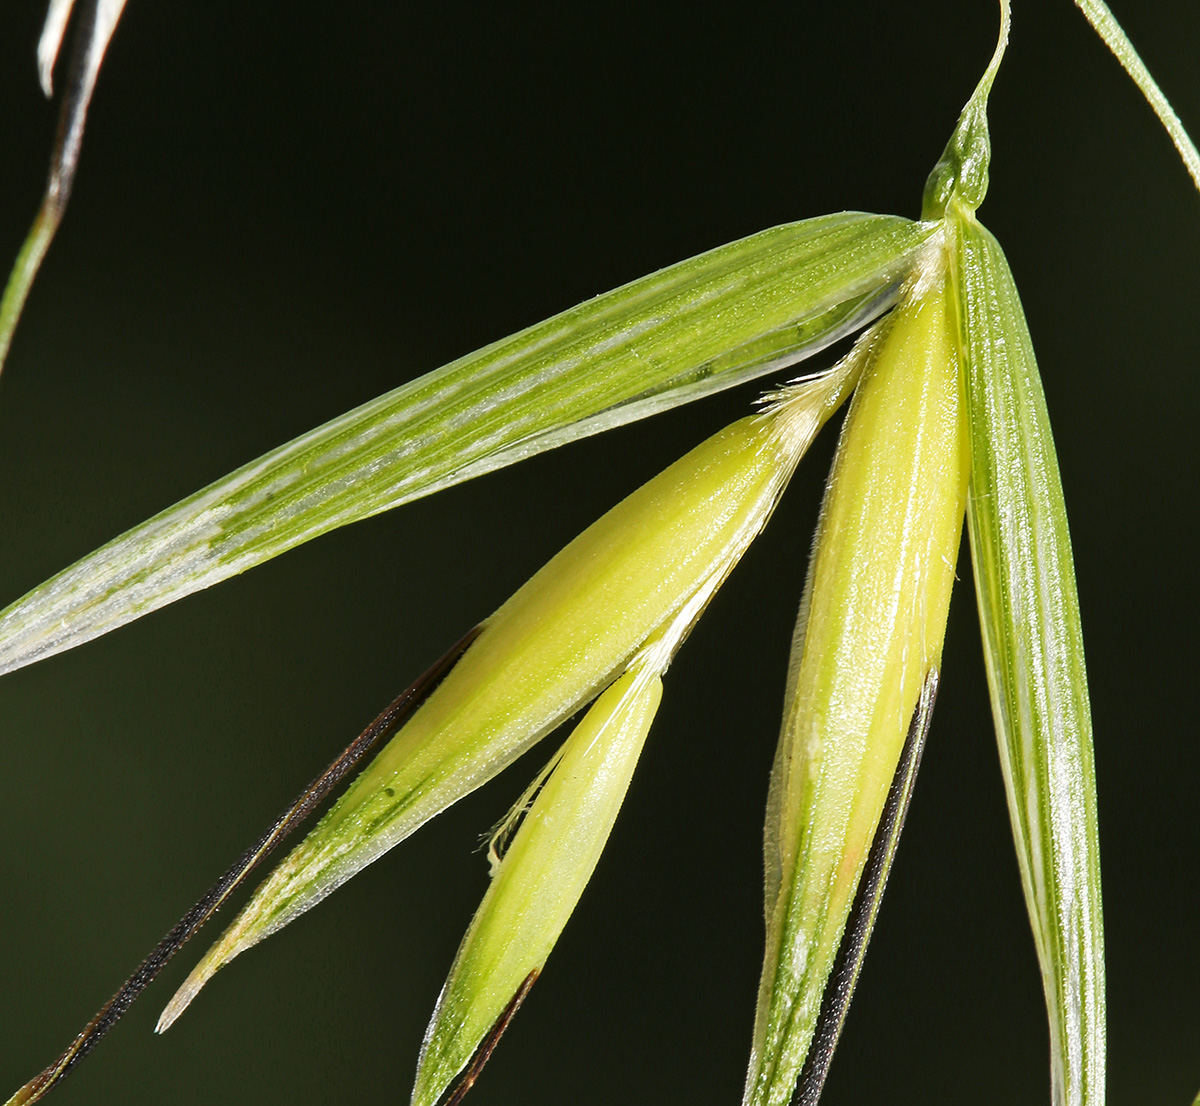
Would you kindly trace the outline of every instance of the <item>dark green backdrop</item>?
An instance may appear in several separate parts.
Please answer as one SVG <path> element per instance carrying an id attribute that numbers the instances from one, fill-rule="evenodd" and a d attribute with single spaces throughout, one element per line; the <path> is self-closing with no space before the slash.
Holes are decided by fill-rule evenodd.
<path id="1" fill-rule="evenodd" d="M 993 45 L 991 0 L 658 7 L 131 0 L 98 87 L 75 197 L 0 378 L 0 602 L 7 602 L 111 536 L 270 447 L 448 359 L 652 269 L 773 224 L 848 207 L 916 216 L 923 182 Z M 526 463 L 333 535 L 89 645 L 0 680 L 0 1094 L 50 1060 L 163 932 L 316 770 L 425 665 L 601 511 L 750 404 L 752 386 Z M 1147 108 L 1067 0 L 1016 0 L 1014 41 L 993 97 L 993 191 L 980 214 L 1005 245 L 1024 298 L 1054 419 L 1075 544 L 1094 702 L 1107 917 L 1112 1102 L 1183 1106 L 1200 1086 L 1196 680 L 1195 429 L 1200 410 L 1196 349 L 1200 201 Z M 748 1047 L 761 944 L 760 823 L 794 613 L 833 433 L 826 432 L 772 521 L 670 670 L 663 710 L 605 857 L 545 973 L 475 1092 L 478 1104 L 736 1104 Z M 212 930 L 187 951 L 58 1095 L 59 1103 L 405 1103 L 426 1016 L 487 877 L 476 843 L 549 753 L 546 746 L 420 833 L 317 910 L 224 973 L 164 1039 L 149 1030 Z M 943 690 L 911 816 L 825 1103 L 1047 1103 L 1047 1037 L 991 730 L 968 565 L 963 559 L 946 649 Z M 43 4 L 9 0 L 0 16 L 0 259 L 12 258 L 38 200 L 55 112 L 36 91 L 33 55 Z M 1200 127 L 1200 9 L 1192 2 L 1116 2 L 1118 12 L 1192 127 Z"/>

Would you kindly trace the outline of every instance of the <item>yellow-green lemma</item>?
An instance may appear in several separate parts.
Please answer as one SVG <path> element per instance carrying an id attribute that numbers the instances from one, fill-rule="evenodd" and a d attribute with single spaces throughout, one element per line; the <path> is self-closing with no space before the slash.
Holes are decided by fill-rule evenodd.
<path id="1" fill-rule="evenodd" d="M 938 668 L 964 512 L 969 460 L 961 403 L 957 325 L 942 236 L 928 247 L 893 316 L 880 325 L 845 423 L 825 499 L 794 642 L 781 735 L 771 780 L 765 838 L 767 943 L 745 1099 L 746 1106 L 780 1106 L 788 1101 L 810 1051 L 838 948 L 914 715 L 928 706 L 922 694 Z"/>
<path id="2" fill-rule="evenodd" d="M 490 619 L 437 688 L 308 836 L 275 870 L 166 1008 L 158 1028 L 169 1026 L 213 974 L 242 951 L 295 918 L 440 811 L 487 780 L 638 663 L 657 677 L 705 604 L 767 520 L 795 466 L 818 429 L 854 386 L 861 358 L 852 356 L 831 372 L 784 389 L 763 413 L 738 421 L 706 441 L 610 511 L 547 564 Z"/>
<path id="3" fill-rule="evenodd" d="M 569 738 L 496 869 L 488 890 L 464 938 L 425 1035 L 412 1096 L 413 1106 L 435 1106 L 447 1087 L 468 1064 L 484 1037 L 503 1029 L 505 1016 L 537 977 L 570 916 L 604 849 L 662 695 L 662 681 L 655 662 L 635 664 L 601 695 Z"/>

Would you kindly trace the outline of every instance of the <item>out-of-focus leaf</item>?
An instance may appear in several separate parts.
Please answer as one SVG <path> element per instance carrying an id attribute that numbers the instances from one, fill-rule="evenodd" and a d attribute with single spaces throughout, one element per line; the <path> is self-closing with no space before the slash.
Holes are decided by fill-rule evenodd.
<path id="1" fill-rule="evenodd" d="M 1105 1007 L 1102 908 L 1091 724 L 1076 585 L 1062 489 L 1043 391 L 1023 310 L 1007 262 L 995 238 L 967 212 L 956 208 L 952 222 L 957 241 L 957 273 L 972 454 L 968 520 L 987 671 L 1017 853 L 1041 971 L 1050 1024 L 1053 1102 L 1058 1106 L 1102 1106 L 1105 1093 Z"/>
<path id="2" fill-rule="evenodd" d="M 940 655 L 965 503 L 968 452 L 960 402 L 957 332 L 943 244 L 931 244 L 900 304 L 881 330 L 846 420 L 824 504 L 793 648 L 781 734 L 770 786 L 766 824 L 766 948 L 744 1106 L 783 1106 L 790 1101 L 814 1039 L 838 949 L 908 733 Z"/>
<path id="3" fill-rule="evenodd" d="M 449 364 L 290 442 L 124 534 L 46 582 L 0 613 L 0 674 L 84 642 L 168 603 L 255 566 L 315 536 L 576 438 L 622 424 L 797 362 L 852 331 L 891 304 L 896 283 L 931 230 L 897 217 L 842 213 L 775 228 L 650 275 Z"/>
<path id="4" fill-rule="evenodd" d="M 1168 100 L 1159 87 L 1121 26 L 1103 0 L 1074 0 L 1078 7 L 1140 90 L 1171 138 L 1196 187 L 1200 190 L 1200 154 Z"/>
<path id="5" fill-rule="evenodd" d="M 435 1106 L 453 1079 L 468 1065 L 481 1043 L 505 1015 L 513 999 L 538 976 L 594 870 L 614 823 L 663 692 L 658 673 L 643 668 L 627 672 L 600 696 L 568 740 L 500 862 L 488 890 L 459 949 L 424 1039 L 412 1097 L 412 1106 Z M 474 1064 L 467 1078 L 472 1080 L 480 1064 Z"/>
<path id="6" fill-rule="evenodd" d="M 485 623 L 475 640 L 411 719 L 365 769 L 309 836 L 279 865 L 184 984 L 160 1019 L 160 1031 L 170 1025 L 212 975 L 237 955 L 297 917 L 442 810 L 489 779 L 611 683 L 644 650 L 642 666 L 661 673 L 670 654 L 765 523 L 794 468 L 816 432 L 853 386 L 858 366 L 852 359 L 828 374 L 789 388 L 766 413 L 739 421 L 706 441 L 614 508 L 559 553 Z"/>
<path id="7" fill-rule="evenodd" d="M 103 58 L 126 0 L 88 0 L 76 31 L 77 41 L 73 54 L 44 199 L 16 261 L 0 301 L 0 370 L 4 365 L 15 328 L 37 272 L 62 219 L 75 178 L 88 108 Z M 53 70 L 73 6 L 73 0 L 51 0 L 37 53 L 40 82 L 47 96 L 51 95 Z"/>
<path id="8" fill-rule="evenodd" d="M 38 44 L 37 53 L 39 80 L 45 96 L 49 99 L 53 94 L 53 73 L 69 18 L 74 5 L 74 0 L 50 0 L 46 18 Z"/>

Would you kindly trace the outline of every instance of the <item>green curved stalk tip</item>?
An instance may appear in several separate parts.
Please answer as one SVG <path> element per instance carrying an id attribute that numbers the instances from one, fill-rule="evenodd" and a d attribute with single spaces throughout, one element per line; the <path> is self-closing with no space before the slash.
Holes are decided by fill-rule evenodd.
<path id="1" fill-rule="evenodd" d="M 930 232 L 927 226 L 896 217 L 842 213 L 777 227 L 690 259 L 601 296 L 419 378 L 278 448 L 115 539 L 0 612 L 0 674 L 80 644 L 184 596 L 238 574 L 318 535 L 571 440 L 631 421 L 795 363 L 856 329 L 890 305 L 895 285 Z"/>
<path id="2" fill-rule="evenodd" d="M 15 330 L 33 282 L 56 231 L 61 215 L 47 204 L 43 203 L 19 252 L 0 300 L 0 371 L 4 366 Z"/>
<path id="3" fill-rule="evenodd" d="M 952 199 L 972 210 L 977 209 L 984 200 L 988 188 L 991 151 L 987 109 L 992 87 L 1007 48 L 1010 33 L 1011 17 L 1009 0 L 1000 0 L 1000 24 L 997 43 L 990 61 L 958 119 L 947 145 L 926 182 L 923 200 L 923 219 L 942 219 Z"/>
<path id="4" fill-rule="evenodd" d="M 1125 32 L 1103 0 L 1074 0 L 1077 6 L 1142 93 L 1170 137 L 1196 187 L 1200 190 L 1200 153 L 1168 100 L 1156 82 Z"/>

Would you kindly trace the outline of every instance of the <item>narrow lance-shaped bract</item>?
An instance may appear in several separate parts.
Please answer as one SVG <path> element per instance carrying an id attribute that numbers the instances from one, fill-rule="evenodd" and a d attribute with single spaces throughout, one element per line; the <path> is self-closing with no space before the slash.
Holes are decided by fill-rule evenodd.
<path id="1" fill-rule="evenodd" d="M 829 374 L 790 387 L 765 413 L 741 420 L 709 439 L 618 505 L 557 555 L 483 625 L 481 632 L 443 681 L 304 841 L 275 870 L 165 1011 L 160 1027 L 169 1025 L 212 974 L 240 952 L 292 920 L 440 811 L 490 778 L 618 677 L 642 647 L 664 631 L 699 595 L 717 587 L 764 525 L 795 466 L 817 430 L 853 387 L 859 362 L 854 355 Z"/>
<path id="2" fill-rule="evenodd" d="M 1056 1106 L 1102 1106 L 1105 1099 L 1105 1003 L 1102 905 L 1091 723 L 1078 600 L 1063 494 L 1043 390 L 1018 294 L 1001 248 L 970 211 L 955 205 L 948 214 L 956 244 L 955 265 L 963 326 L 966 389 L 972 452 L 968 521 L 987 672 L 1017 854 L 1043 980 L 1051 1037 L 1052 1099 Z"/>
<path id="3" fill-rule="evenodd" d="M 571 440 L 629 422 L 795 363 L 865 325 L 891 304 L 896 287 L 931 228 L 897 217 L 845 212 L 773 228 L 641 278 L 448 364 L 294 439 L 118 537 L 0 611 L 0 674 L 80 644 L 183 597 L 254 567 L 314 537 Z"/>
<path id="4" fill-rule="evenodd" d="M 898 761 L 931 674 L 938 668 L 964 510 L 967 466 L 953 300 L 949 292 L 943 244 L 932 242 L 893 316 L 883 327 L 848 414 L 823 507 L 793 650 L 781 735 L 771 782 L 766 829 L 766 951 L 745 1100 L 746 1106 L 782 1106 L 790 1100 L 814 1036 L 827 982 Z"/>
<path id="5" fill-rule="evenodd" d="M 988 94 L 1008 37 L 1008 0 L 1002 0 L 1001 34 L 993 60 L 963 112 L 943 156 L 928 180 L 923 215 L 941 221 L 949 243 L 958 313 L 971 455 L 968 524 L 989 686 L 1019 865 L 1041 971 L 1050 1025 L 1052 1100 L 1056 1106 L 1102 1106 L 1105 1096 L 1105 1011 L 1102 910 L 1092 736 L 1078 602 L 1064 501 L 1046 405 L 1027 325 L 1003 250 L 974 214 L 986 195 L 990 147 L 986 110 Z M 1092 19 L 1108 13 L 1101 2 L 1080 3 Z M 1131 49 L 1121 58 L 1128 67 L 1136 56 Z"/>
<path id="6" fill-rule="evenodd" d="M 633 666 L 598 698 L 566 744 L 494 872 L 491 884 L 460 947 L 425 1036 L 412 1096 L 413 1106 L 434 1106 L 448 1087 L 505 1017 L 512 1003 L 537 978 L 586 885 L 606 843 L 661 698 L 663 681 L 651 666 Z M 481 1055 L 463 1081 L 472 1080 L 486 1055 Z"/>

